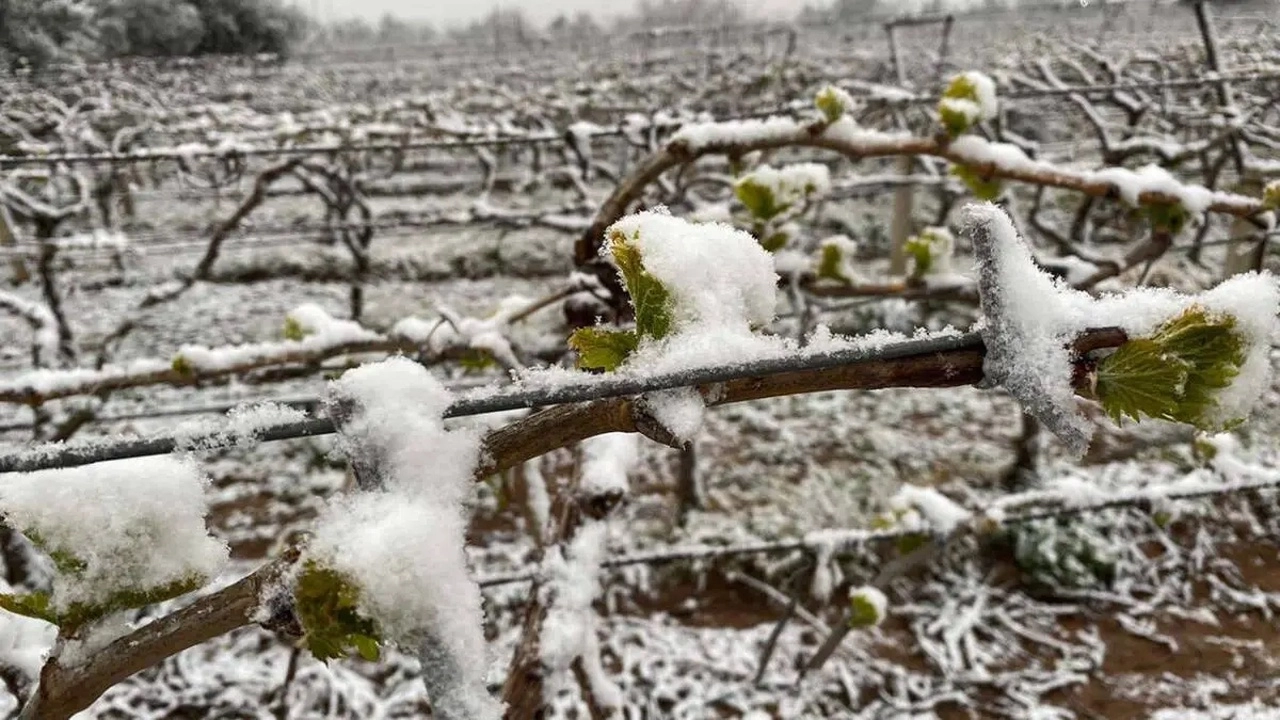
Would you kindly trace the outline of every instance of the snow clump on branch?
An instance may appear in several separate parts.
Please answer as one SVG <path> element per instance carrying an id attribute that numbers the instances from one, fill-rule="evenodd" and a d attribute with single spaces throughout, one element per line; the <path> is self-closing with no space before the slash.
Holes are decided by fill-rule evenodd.
<path id="1" fill-rule="evenodd" d="M 302 560 L 301 588 L 308 572 L 330 572 L 354 586 L 356 613 L 373 622 L 379 637 L 416 647 L 433 705 L 442 718 L 500 718 L 501 708 L 487 693 L 485 682 L 487 667 L 480 588 L 470 576 L 464 551 L 467 516 L 464 505 L 473 492 L 473 475 L 479 459 L 480 434 L 474 429 L 445 430 L 442 418 L 453 397 L 424 367 L 399 357 L 351 370 L 330 386 L 330 404 L 340 416 L 340 443 L 356 474 L 362 493 L 331 503 L 318 520 Z M 360 641 L 370 641 L 368 626 L 363 624 Z"/>
<path id="2" fill-rule="evenodd" d="M 56 571 L 48 604 L 52 617 L 75 625 L 139 604 L 128 599 L 155 595 L 153 602 L 190 591 L 218 575 L 228 559 L 228 546 L 210 535 L 205 524 L 207 480 L 192 462 L 170 456 L 106 462 L 83 467 L 7 475 L 0 482 L 0 509 L 7 522 L 52 556 Z"/>
<path id="3" fill-rule="evenodd" d="M 1082 392 L 1098 401 L 1113 418 L 1146 416 L 1187 423 L 1208 431 L 1226 429 L 1246 419 L 1270 383 L 1270 342 L 1277 329 L 1276 314 L 1280 306 L 1280 288 L 1270 273 L 1241 274 L 1206 292 L 1190 297 L 1165 288 L 1142 288 L 1095 297 L 1068 286 L 1038 268 L 1007 215 L 992 203 L 970 205 L 964 222 L 975 249 L 987 355 L 984 367 L 988 383 L 1002 385 L 1076 454 L 1086 451 L 1093 429 L 1076 407 L 1077 380 L 1071 343 L 1088 328 L 1119 327 L 1130 340 L 1089 368 Z"/>

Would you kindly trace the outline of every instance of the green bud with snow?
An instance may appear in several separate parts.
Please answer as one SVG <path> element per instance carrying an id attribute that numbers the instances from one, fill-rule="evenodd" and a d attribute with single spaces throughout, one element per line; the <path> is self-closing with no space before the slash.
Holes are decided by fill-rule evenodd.
<path id="1" fill-rule="evenodd" d="M 849 626 L 856 628 L 879 626 L 887 616 L 888 600 L 884 593 L 877 588 L 870 586 L 864 586 L 850 589 L 849 595 L 850 609 Z"/>
<path id="2" fill-rule="evenodd" d="M 827 279 L 846 284 L 852 284 L 854 274 L 850 263 L 851 257 L 857 248 L 856 243 L 848 237 L 838 234 L 823 241 L 821 248 L 817 272 L 817 277 L 821 279 Z"/>
<path id="3" fill-rule="evenodd" d="M 882 531 L 893 531 L 908 527 L 919 527 L 922 523 L 922 519 L 916 510 L 905 508 L 896 508 L 885 513 L 879 514 L 872 519 L 870 526 L 873 530 Z M 930 541 L 929 535 L 917 532 L 912 532 L 898 536 L 895 541 L 895 546 L 899 553 L 905 555 L 915 551 Z"/>
<path id="4" fill-rule="evenodd" d="M 914 262 L 912 277 L 917 279 L 930 274 L 940 274 L 950 272 L 955 243 L 954 238 L 948 229 L 943 227 L 929 227 L 919 234 L 908 239 L 904 248 Z"/>
<path id="5" fill-rule="evenodd" d="M 186 358 L 180 354 L 176 354 L 171 361 L 171 369 L 180 376 L 187 377 L 193 377 L 196 373 L 194 365 Z"/>
<path id="6" fill-rule="evenodd" d="M 1199 306 L 1193 306 L 1163 325 L 1151 337 L 1131 339 L 1098 364 L 1093 391 L 1106 412 L 1118 423 L 1124 415 L 1137 420 L 1144 416 L 1189 424 L 1204 430 L 1221 430 L 1237 424 L 1239 420 L 1222 421 L 1218 416 L 1217 394 L 1232 384 L 1245 360 L 1247 339 L 1237 327 L 1237 318 L 1227 314 L 1214 314 Z"/>
<path id="7" fill-rule="evenodd" d="M 853 105 L 852 97 L 844 90 L 832 85 L 827 85 L 816 94 L 815 101 L 816 108 L 821 112 L 828 123 L 833 123 L 840 119 Z"/>
<path id="8" fill-rule="evenodd" d="M 354 650 L 367 660 L 374 661 L 380 657 L 381 635 L 377 622 L 359 612 L 361 590 L 353 580 L 312 560 L 306 560 L 297 577 L 294 589 L 295 608 L 304 631 L 304 640 L 309 651 L 318 659 L 326 662 L 330 659 L 344 657 Z"/>
<path id="9" fill-rule="evenodd" d="M 1213 442 L 1211 438 L 1201 434 L 1197 434 L 1191 444 L 1192 455 L 1194 459 L 1203 464 L 1207 464 L 1213 461 L 1217 457 L 1219 450 L 1218 445 Z"/>
<path id="10" fill-rule="evenodd" d="M 1271 210 L 1280 210 L 1280 180 L 1273 180 L 1266 185 L 1263 191 L 1263 204 L 1266 209 Z"/>
<path id="11" fill-rule="evenodd" d="M 1145 206 L 1143 212 L 1151 226 L 1153 230 L 1160 231 L 1175 235 L 1181 232 L 1190 218 L 1190 213 L 1181 204 L 1160 204 Z"/>
<path id="12" fill-rule="evenodd" d="M 995 83 L 990 77 L 982 73 L 970 71 L 953 77 L 943 93 L 938 105 L 939 120 L 950 137 L 957 137 L 970 129 L 974 124 L 994 118 L 997 114 L 999 107 Z"/>
<path id="13" fill-rule="evenodd" d="M 994 201 L 999 198 L 1002 190 L 1002 185 L 999 179 L 985 177 L 972 168 L 962 165 L 953 165 L 950 169 L 950 174 L 961 180 L 979 200 Z"/>
<path id="14" fill-rule="evenodd" d="M 786 212 L 798 204 L 809 200 L 818 195 L 825 194 L 830 188 L 830 173 L 826 166 L 815 163 L 800 163 L 776 169 L 766 165 L 756 168 L 739 179 L 734 186 L 735 196 L 754 218 L 767 222 Z"/>
<path id="15" fill-rule="evenodd" d="M 286 316 L 283 329 L 283 335 L 285 339 L 292 341 L 300 341 L 304 339 L 308 333 L 297 319 L 291 316 Z"/>
<path id="16" fill-rule="evenodd" d="M 750 176 L 746 176 L 734 184 L 734 191 L 737 198 L 753 217 L 768 221 L 785 211 L 788 206 L 779 203 L 770 187 L 755 180 Z"/>

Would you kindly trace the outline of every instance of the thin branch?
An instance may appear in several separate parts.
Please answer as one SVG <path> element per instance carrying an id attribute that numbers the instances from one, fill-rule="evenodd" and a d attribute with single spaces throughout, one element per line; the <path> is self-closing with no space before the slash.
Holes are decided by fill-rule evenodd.
<path id="1" fill-rule="evenodd" d="M 791 147 L 808 147 L 831 150 L 853 160 L 876 157 L 932 156 L 965 166 L 984 179 L 1002 179 L 1073 190 L 1095 197 L 1116 198 L 1123 196 L 1121 183 L 1097 172 L 1071 169 L 1028 158 L 1013 146 L 991 142 L 970 134 L 953 140 L 945 136 L 917 137 L 858 130 L 847 132 L 849 126 L 816 121 L 808 123 L 792 121 L 790 128 L 780 123 L 769 131 L 737 138 L 727 129 L 724 138 L 693 144 L 679 135 L 643 161 L 613 191 L 601 205 L 590 225 L 575 243 L 575 260 L 580 266 L 595 262 L 607 228 L 626 214 L 643 195 L 644 191 L 667 171 L 709 155 L 740 157 L 749 153 Z M 1205 210 L 1251 219 L 1266 210 L 1260 199 L 1216 191 Z M 1180 195 L 1201 188 L 1185 184 L 1175 189 L 1143 190 L 1134 199 L 1140 205 L 1181 205 Z"/>
<path id="2" fill-rule="evenodd" d="M 532 437 L 510 429 L 499 430 L 485 442 L 489 457 L 483 468 L 489 475 L 549 451 L 604 432 L 638 432 L 628 397 L 654 391 L 697 386 L 712 405 L 809 392 L 896 387 L 957 387 L 981 381 L 985 347 L 978 333 L 965 334 L 822 352 L 804 352 L 727 366 L 715 366 L 643 376 L 629 375 L 584 376 L 579 382 L 554 386 L 507 389 L 458 398 L 444 413 L 446 418 L 577 403 L 583 404 L 535 414 L 521 422 L 537 424 L 541 431 Z M 108 443 L 52 444 L 0 455 L 0 472 L 16 472 L 83 465 L 111 460 L 167 454 L 182 446 L 216 445 L 225 432 L 214 430 L 203 434 L 155 436 Z M 333 422 L 325 416 L 261 427 L 256 435 L 261 442 L 333 434 Z M 1076 341 L 1077 353 L 1121 345 L 1127 337 L 1115 327 L 1084 332 Z"/>

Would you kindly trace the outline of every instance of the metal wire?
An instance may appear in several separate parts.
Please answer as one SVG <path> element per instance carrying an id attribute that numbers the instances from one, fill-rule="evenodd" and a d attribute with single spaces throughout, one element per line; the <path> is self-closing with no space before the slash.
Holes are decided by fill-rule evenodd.
<path id="1" fill-rule="evenodd" d="M 451 418 L 616 398 L 663 390 L 794 372 L 818 370 L 984 347 L 978 332 L 960 335 L 907 341 L 870 348 L 854 348 L 756 360 L 735 365 L 698 368 L 641 376 L 584 375 L 578 383 L 524 389 L 501 389 L 458 399 L 445 410 L 443 417 Z M 72 467 L 113 460 L 167 454 L 184 447 L 216 447 L 227 434 L 223 427 L 206 432 L 115 440 L 93 440 L 70 444 L 51 443 L 0 455 L 0 473 Z M 329 417 L 315 417 L 299 421 L 263 426 L 254 435 L 263 442 L 316 436 L 335 433 L 334 423 Z"/>
<path id="2" fill-rule="evenodd" d="M 0 155 L 0 169 L 27 165 L 88 164 L 123 164 L 185 159 L 268 157 L 320 155 L 346 153 L 403 151 L 566 143 L 565 133 L 556 132 L 499 137 L 447 140 L 422 140 L 410 142 L 382 142 L 340 145 L 303 145 L 288 147 L 230 148 L 186 151 L 174 149 L 125 153 L 72 153 L 22 156 Z M 1280 79 L 1280 68 L 1264 68 L 1254 70 L 1169 80 L 1014 90 L 1004 94 L 1007 99 L 1051 98 L 1065 95 L 1155 89 L 1195 88 L 1217 85 L 1223 81 L 1244 82 Z M 894 97 L 858 97 L 869 104 L 884 105 L 931 104 L 938 99 L 931 95 L 907 95 Z M 795 113 L 793 104 L 774 109 L 748 113 L 720 120 L 726 122 Z M 591 138 L 624 136 L 629 131 L 621 127 L 593 132 Z M 684 121 L 649 125 L 663 130 L 680 127 Z"/>
<path id="3" fill-rule="evenodd" d="M 918 528 L 876 530 L 859 528 L 835 532 L 834 543 L 830 538 L 813 539 L 813 535 L 723 546 L 691 545 L 646 550 L 605 559 L 601 563 L 602 568 L 613 569 L 638 565 L 655 565 L 697 560 L 710 560 L 751 555 L 783 554 L 798 551 L 814 551 L 834 546 L 837 551 L 865 543 L 895 540 L 929 533 Z M 1014 526 L 1045 519 L 1091 514 L 1119 508 L 1144 506 L 1158 500 L 1191 500 L 1276 489 L 1280 487 L 1280 475 L 1268 479 L 1195 490 L 1169 490 L 1161 492 L 1142 492 L 1061 507 L 1038 509 L 1009 515 L 1000 519 L 1000 527 Z M 490 575 L 479 579 L 479 586 L 487 588 L 533 581 L 540 576 L 535 569 L 521 572 Z"/>

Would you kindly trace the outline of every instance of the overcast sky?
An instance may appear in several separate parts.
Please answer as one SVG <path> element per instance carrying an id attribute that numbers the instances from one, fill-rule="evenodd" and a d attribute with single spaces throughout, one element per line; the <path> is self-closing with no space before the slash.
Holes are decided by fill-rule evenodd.
<path id="1" fill-rule="evenodd" d="M 427 19 L 442 25 L 479 18 L 496 7 L 523 9 L 529 17 L 538 22 L 544 22 L 563 12 L 590 11 L 600 17 L 611 15 L 620 8 L 629 9 L 633 0 L 290 0 L 305 11 L 313 12 L 326 19 L 361 16 L 374 21 L 387 11 L 405 18 Z M 792 15 L 804 4 L 798 0 L 740 0 L 739 5 L 753 14 Z"/>

